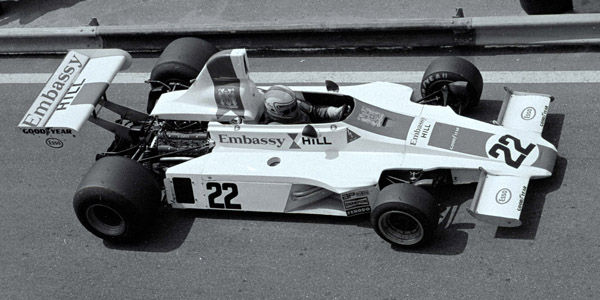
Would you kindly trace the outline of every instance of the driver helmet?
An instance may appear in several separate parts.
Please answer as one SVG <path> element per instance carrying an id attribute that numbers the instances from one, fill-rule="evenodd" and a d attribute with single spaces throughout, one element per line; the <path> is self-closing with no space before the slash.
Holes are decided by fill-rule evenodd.
<path id="1" fill-rule="evenodd" d="M 298 117 L 299 113 L 299 108 L 297 102 L 296 96 L 294 91 L 287 87 L 282 85 L 277 85 L 270 87 L 265 94 L 265 105 L 267 116 L 273 120 L 292 120 Z"/>

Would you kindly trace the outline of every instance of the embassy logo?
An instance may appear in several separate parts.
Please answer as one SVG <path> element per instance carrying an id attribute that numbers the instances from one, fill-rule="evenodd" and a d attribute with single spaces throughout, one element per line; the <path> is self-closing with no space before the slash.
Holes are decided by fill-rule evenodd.
<path id="1" fill-rule="evenodd" d="M 20 126 L 30 127 L 43 126 L 49 116 L 56 108 L 56 102 L 60 102 L 63 98 L 66 92 L 71 89 L 72 83 L 79 74 L 87 62 L 88 57 L 70 52 L 71 55 L 63 60 L 62 64 L 52 76 L 44 87 L 19 125 Z M 64 105 L 57 109 L 65 109 Z"/>
<path id="2" fill-rule="evenodd" d="M 282 146 L 286 139 L 284 138 L 276 138 L 254 137 L 249 137 L 245 135 L 239 136 L 229 136 L 225 134 L 219 134 L 218 137 L 219 143 L 224 144 L 252 145 L 272 146 L 276 146 L 278 149 Z"/>

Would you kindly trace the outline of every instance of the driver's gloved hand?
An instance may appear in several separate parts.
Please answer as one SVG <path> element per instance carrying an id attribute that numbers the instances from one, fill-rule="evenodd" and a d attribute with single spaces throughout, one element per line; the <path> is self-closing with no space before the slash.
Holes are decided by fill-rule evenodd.
<path id="1" fill-rule="evenodd" d="M 308 114 L 312 122 L 322 123 L 325 122 L 334 122 L 342 120 L 345 118 L 350 109 L 349 105 L 345 104 L 339 107 L 329 106 L 314 106 L 304 101 L 299 101 L 299 106 L 301 110 Z"/>
<path id="2" fill-rule="evenodd" d="M 345 113 L 349 110 L 349 105 L 345 104 L 339 107 L 315 107 L 314 111 L 316 115 L 324 121 L 333 122 L 337 121 L 341 121 L 345 117 Z"/>

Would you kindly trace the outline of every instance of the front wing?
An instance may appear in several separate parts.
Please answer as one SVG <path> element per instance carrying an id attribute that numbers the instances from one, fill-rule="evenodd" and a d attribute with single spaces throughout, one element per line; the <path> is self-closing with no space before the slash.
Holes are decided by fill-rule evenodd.
<path id="1" fill-rule="evenodd" d="M 488 173 L 486 170 L 482 169 L 477 188 L 471 206 L 467 210 L 474 218 L 495 225 L 503 227 L 516 227 L 521 225 L 519 218 L 522 210 L 530 178 L 526 177 L 503 175 L 496 175 Z"/>

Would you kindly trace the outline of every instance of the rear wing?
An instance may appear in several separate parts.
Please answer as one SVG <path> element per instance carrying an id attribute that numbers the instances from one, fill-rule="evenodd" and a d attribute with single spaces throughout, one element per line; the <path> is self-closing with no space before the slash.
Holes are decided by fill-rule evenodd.
<path id="1" fill-rule="evenodd" d="M 60 65 L 48 81 L 34 102 L 18 125 L 19 131 L 26 135 L 41 137 L 47 146 L 54 148 L 61 148 L 67 140 L 76 136 L 95 109 L 96 105 L 104 95 L 106 90 L 118 72 L 131 66 L 132 60 L 131 56 L 125 51 L 117 49 L 84 49 L 69 51 Z"/>
<path id="2" fill-rule="evenodd" d="M 480 178 L 471 205 L 467 210 L 474 218 L 495 225 L 502 227 L 516 227 L 521 225 L 520 217 L 530 179 L 528 176 L 524 177 L 519 176 L 497 175 L 492 174 L 481 168 Z"/>
<path id="3" fill-rule="evenodd" d="M 505 127 L 535 132 L 541 134 L 545 123 L 548 112 L 550 102 L 554 100 L 554 97 L 550 95 L 512 91 L 505 87 L 506 93 L 498 118 L 498 123 Z"/>

